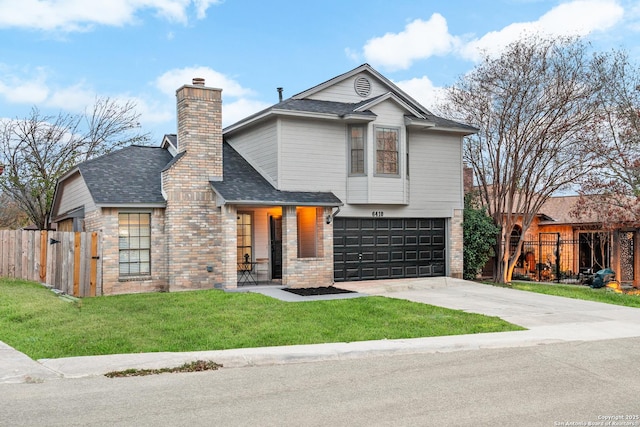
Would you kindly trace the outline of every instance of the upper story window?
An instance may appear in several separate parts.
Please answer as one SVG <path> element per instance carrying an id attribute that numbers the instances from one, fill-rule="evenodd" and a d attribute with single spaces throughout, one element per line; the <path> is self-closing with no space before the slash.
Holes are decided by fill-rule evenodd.
<path id="1" fill-rule="evenodd" d="M 349 173 L 352 175 L 365 174 L 365 153 L 366 129 L 364 125 L 351 125 L 348 130 L 349 134 L 349 142 L 350 160 Z"/>
<path id="2" fill-rule="evenodd" d="M 398 175 L 399 171 L 399 128 L 376 127 L 376 174 Z"/>
<path id="3" fill-rule="evenodd" d="M 135 276 L 150 275 L 150 257 L 151 237 L 150 213 L 118 213 L 119 243 L 119 272 L 120 276 Z"/>

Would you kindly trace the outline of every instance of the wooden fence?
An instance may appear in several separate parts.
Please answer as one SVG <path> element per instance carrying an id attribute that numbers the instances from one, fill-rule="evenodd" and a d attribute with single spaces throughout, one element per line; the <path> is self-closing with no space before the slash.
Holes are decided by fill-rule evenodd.
<path id="1" fill-rule="evenodd" d="M 102 295 L 101 252 L 101 233 L 7 230 L 0 230 L 0 277 L 9 277 L 41 282 L 70 295 L 82 297 Z"/>

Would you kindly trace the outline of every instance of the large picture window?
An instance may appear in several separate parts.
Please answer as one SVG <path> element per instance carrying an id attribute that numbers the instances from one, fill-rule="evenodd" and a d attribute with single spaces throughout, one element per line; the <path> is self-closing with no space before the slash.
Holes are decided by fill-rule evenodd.
<path id="1" fill-rule="evenodd" d="M 376 173 L 380 174 L 397 175 L 399 172 L 398 157 L 399 139 L 399 130 L 395 128 L 376 127 Z"/>
<path id="2" fill-rule="evenodd" d="M 119 272 L 120 276 L 131 276 L 150 275 L 150 256 L 151 236 L 150 213 L 119 213 L 118 217 L 119 233 Z"/>
<path id="3" fill-rule="evenodd" d="M 361 125 L 351 125 L 349 128 L 349 139 L 350 161 L 350 169 L 349 171 L 351 175 L 365 174 L 365 140 L 366 142 L 365 126 Z"/>

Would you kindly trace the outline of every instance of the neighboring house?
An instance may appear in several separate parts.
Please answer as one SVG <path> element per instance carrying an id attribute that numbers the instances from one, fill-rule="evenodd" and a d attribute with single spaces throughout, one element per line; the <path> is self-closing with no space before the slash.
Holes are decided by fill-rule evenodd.
<path id="1" fill-rule="evenodd" d="M 439 276 L 462 277 L 462 184 L 462 139 L 476 129 L 435 116 L 366 63 L 225 128 L 221 128 L 221 90 L 206 87 L 200 78 L 176 90 L 178 135 L 166 135 L 160 147 L 129 147 L 77 165 L 57 182 L 51 220 L 62 230 L 102 231 L 103 238 L 103 294 L 238 286 L 238 280 L 277 281 L 288 287 L 327 286 L 339 281 Z"/>
<path id="2" fill-rule="evenodd" d="M 587 272 L 595 272 L 604 268 L 612 268 L 621 282 L 640 286 L 640 251 L 634 250 L 640 245 L 638 230 L 631 228 L 620 228 L 610 229 L 592 215 L 585 215 L 578 217 L 574 215 L 581 196 L 550 197 L 526 233 L 521 256 L 514 275 L 528 276 L 537 280 L 556 280 L 568 282 L 579 282 Z M 512 248 L 518 239 L 522 229 L 518 224 L 512 234 Z M 489 273 L 491 269 L 485 269 L 485 274 Z"/>

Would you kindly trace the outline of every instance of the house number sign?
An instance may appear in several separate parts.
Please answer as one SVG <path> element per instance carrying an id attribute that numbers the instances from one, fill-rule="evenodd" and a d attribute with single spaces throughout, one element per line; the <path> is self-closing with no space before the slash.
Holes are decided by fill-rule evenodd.
<path id="1" fill-rule="evenodd" d="M 384 211 L 372 211 L 372 217 L 383 217 L 384 215 Z"/>

